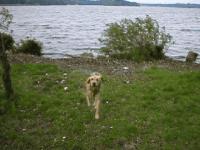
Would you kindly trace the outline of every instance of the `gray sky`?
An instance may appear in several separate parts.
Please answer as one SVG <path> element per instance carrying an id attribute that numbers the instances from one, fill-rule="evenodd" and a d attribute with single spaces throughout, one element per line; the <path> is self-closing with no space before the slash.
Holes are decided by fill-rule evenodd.
<path id="1" fill-rule="evenodd" d="M 140 3 L 196 3 L 200 4 L 200 0 L 130 0 L 128 1 L 132 1 Z"/>

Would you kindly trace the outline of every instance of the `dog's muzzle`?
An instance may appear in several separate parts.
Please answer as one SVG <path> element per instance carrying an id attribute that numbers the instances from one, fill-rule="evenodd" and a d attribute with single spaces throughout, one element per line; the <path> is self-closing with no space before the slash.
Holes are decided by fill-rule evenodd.
<path id="1" fill-rule="evenodd" d="M 96 83 L 93 83 L 92 86 L 95 87 L 96 87 Z"/>

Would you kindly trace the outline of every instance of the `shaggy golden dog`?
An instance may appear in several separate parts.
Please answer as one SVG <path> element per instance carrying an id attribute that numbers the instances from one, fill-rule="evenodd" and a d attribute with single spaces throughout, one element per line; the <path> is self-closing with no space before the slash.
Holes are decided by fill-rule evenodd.
<path id="1" fill-rule="evenodd" d="M 102 77 L 100 73 L 94 73 L 89 77 L 88 78 L 85 83 L 86 89 L 86 95 L 87 105 L 90 106 L 91 106 L 91 100 L 93 103 L 93 105 L 96 111 L 95 112 L 95 119 L 99 119 L 99 115 L 100 103 L 100 95 L 101 79 Z"/>

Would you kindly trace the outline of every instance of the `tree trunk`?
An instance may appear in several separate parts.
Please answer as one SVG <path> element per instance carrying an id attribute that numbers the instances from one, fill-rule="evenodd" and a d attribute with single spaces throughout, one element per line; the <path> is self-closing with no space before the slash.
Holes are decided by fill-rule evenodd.
<path id="1" fill-rule="evenodd" d="M 7 53 L 6 55 L 5 47 L 2 34 L 1 35 L 1 41 L 0 56 L 0 61 L 2 65 L 2 69 L 3 73 L 2 72 L 3 76 L 2 74 L 3 84 L 5 89 L 6 97 L 9 99 L 15 98 L 12 96 L 14 96 L 14 92 L 12 87 L 12 83 L 10 73 L 10 68 L 11 70 L 9 62 L 7 58 Z"/>

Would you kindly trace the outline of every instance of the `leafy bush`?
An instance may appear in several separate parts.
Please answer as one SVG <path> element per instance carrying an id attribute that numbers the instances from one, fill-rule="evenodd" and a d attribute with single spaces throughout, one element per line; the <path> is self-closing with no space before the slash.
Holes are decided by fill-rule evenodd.
<path id="1" fill-rule="evenodd" d="M 167 44 L 171 42 L 171 37 L 170 35 L 165 33 L 165 28 L 160 29 L 159 25 L 157 21 L 148 16 L 147 15 L 145 19 L 138 18 L 134 21 L 127 19 L 122 20 L 118 23 L 114 23 L 108 24 L 108 28 L 106 29 L 104 33 L 103 38 L 100 39 L 100 42 L 105 46 L 101 48 L 102 52 L 107 55 L 114 57 L 120 58 L 131 59 L 137 61 L 143 60 L 162 59 L 164 56 L 164 48 L 166 48 Z"/>
<path id="2" fill-rule="evenodd" d="M 35 55 L 40 56 L 42 55 L 42 43 L 34 39 L 25 39 L 27 40 L 22 40 L 17 49 L 17 52 L 22 53 Z"/>
<path id="3" fill-rule="evenodd" d="M 13 37 L 9 34 L 5 33 L 0 33 L 0 41 L 1 45 L 0 43 L 0 49 L 2 49 L 2 39 L 3 37 L 3 42 L 5 50 L 13 50 L 15 41 L 14 41 Z"/>

